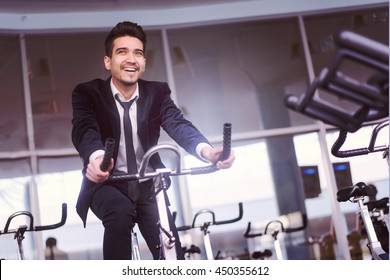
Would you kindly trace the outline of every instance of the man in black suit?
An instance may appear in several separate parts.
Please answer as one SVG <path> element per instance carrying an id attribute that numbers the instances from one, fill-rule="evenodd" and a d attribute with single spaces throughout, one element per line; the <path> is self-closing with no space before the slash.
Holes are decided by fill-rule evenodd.
<path id="1" fill-rule="evenodd" d="M 76 208 L 85 226 L 89 207 L 102 222 L 104 227 L 103 255 L 104 259 L 131 259 L 131 230 L 136 222 L 154 258 L 159 259 L 159 229 L 156 224 L 158 219 L 156 201 L 150 198 L 154 191 L 153 180 L 142 180 L 130 191 L 129 182 L 109 183 L 105 181 L 111 173 L 127 172 L 131 156 L 127 153 L 129 146 L 133 146 L 137 165 L 139 166 L 142 157 L 147 150 L 158 143 L 161 126 L 169 136 L 189 153 L 205 161 L 216 163 L 218 168 L 230 168 L 235 158 L 233 151 L 227 160 L 219 161 L 222 148 L 213 148 L 208 141 L 191 122 L 185 119 L 170 97 L 170 89 L 166 83 L 146 81 L 139 78 L 145 70 L 146 58 L 145 60 L 146 36 L 140 25 L 126 21 L 117 24 L 106 37 L 104 62 L 105 68 L 111 72 L 111 77 L 106 80 L 97 79 L 76 85 L 72 95 L 73 119 L 72 140 L 83 161 L 83 171 L 84 177 Z M 108 171 L 101 171 L 100 166 L 104 152 L 104 144 L 107 138 L 114 138 L 116 141 L 113 158 Z M 179 260 L 184 258 L 176 229 L 170 214 L 171 228 L 176 238 L 176 249 Z M 124 121 L 126 115 L 130 115 L 130 129 L 132 133 L 133 145 L 125 144 L 127 139 Z M 150 160 L 148 170 L 164 167 L 161 160 L 156 153 Z M 124 114 L 124 107 L 125 102 L 132 102 L 129 113 Z"/>

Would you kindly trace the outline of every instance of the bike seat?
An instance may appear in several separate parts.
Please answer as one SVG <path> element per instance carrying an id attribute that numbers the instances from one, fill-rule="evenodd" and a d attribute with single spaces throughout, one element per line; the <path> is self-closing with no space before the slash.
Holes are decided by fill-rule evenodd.
<path id="1" fill-rule="evenodd" d="M 369 201 L 364 204 L 368 206 L 369 211 L 371 211 L 375 209 L 384 209 L 386 215 L 389 211 L 389 197 L 385 197 L 379 200 L 371 201 Z"/>
<path id="2" fill-rule="evenodd" d="M 340 189 L 337 193 L 337 201 L 342 202 L 342 201 L 346 201 L 353 197 L 364 196 L 372 196 L 376 190 L 372 185 L 367 185 L 363 182 L 359 182 L 353 186 L 347 187 Z"/>
<path id="3" fill-rule="evenodd" d="M 254 259 L 259 259 L 270 258 L 272 255 L 272 251 L 268 249 L 263 250 L 265 251 L 257 251 L 253 252 L 252 257 Z"/>

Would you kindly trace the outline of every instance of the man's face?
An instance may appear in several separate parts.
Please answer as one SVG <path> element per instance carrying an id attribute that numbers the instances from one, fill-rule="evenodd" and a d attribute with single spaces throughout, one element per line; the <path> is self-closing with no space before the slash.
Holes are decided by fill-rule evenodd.
<path id="1" fill-rule="evenodd" d="M 126 37 L 120 37 L 114 40 L 113 45 L 112 57 L 105 56 L 104 59 L 105 68 L 110 71 L 111 71 L 113 82 L 118 88 L 133 86 L 138 80 L 141 76 L 145 70 L 145 66 L 146 62 L 144 55 L 143 46 L 142 42 L 138 39 L 134 37 L 124 36 Z"/>

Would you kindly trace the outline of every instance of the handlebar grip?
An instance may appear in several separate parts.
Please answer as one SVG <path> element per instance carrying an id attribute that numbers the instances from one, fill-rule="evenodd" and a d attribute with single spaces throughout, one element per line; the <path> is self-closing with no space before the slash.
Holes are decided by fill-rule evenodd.
<path id="1" fill-rule="evenodd" d="M 216 221 L 215 220 L 214 225 L 219 225 L 233 223 L 238 221 L 242 219 L 243 215 L 243 203 L 241 202 L 238 203 L 239 209 L 239 213 L 238 217 L 235 217 L 237 218 L 221 221 Z"/>
<path id="2" fill-rule="evenodd" d="M 248 222 L 247 228 L 244 234 L 244 237 L 247 238 L 252 238 L 260 236 L 264 235 L 263 234 L 262 232 L 258 233 L 250 233 L 251 229 L 251 222 Z"/>
<path id="3" fill-rule="evenodd" d="M 388 64 L 389 60 L 389 48 L 388 46 L 353 32 L 349 31 L 343 31 L 338 34 L 335 38 L 336 42 L 339 46 L 347 48 L 366 55 L 375 59 L 377 59 Z"/>
<path id="4" fill-rule="evenodd" d="M 13 230 L 11 231 L 10 232 L 9 227 L 11 223 L 12 219 L 18 216 L 24 215 L 29 217 L 30 221 L 30 223 L 28 229 L 31 230 L 32 230 L 34 222 L 34 218 L 31 212 L 27 211 L 20 211 L 13 213 L 7 220 L 6 225 L 5 225 L 3 233 L 11 233 L 15 232 Z"/>
<path id="5" fill-rule="evenodd" d="M 103 160 L 100 166 L 100 169 L 103 171 L 107 171 L 111 161 L 112 156 L 113 157 L 115 142 L 116 141 L 112 138 L 107 138 L 106 142 L 105 143 L 105 152 Z"/>
<path id="6" fill-rule="evenodd" d="M 188 230 L 192 229 L 192 226 L 190 225 L 183 225 L 185 226 L 181 226 L 176 228 L 178 230 L 176 231 L 181 231 Z"/>
<path id="7" fill-rule="evenodd" d="M 231 127 L 232 127 L 231 123 L 225 123 L 223 129 L 223 150 L 220 159 L 222 161 L 227 160 L 225 159 L 229 158 L 231 151 Z"/>
<path id="8" fill-rule="evenodd" d="M 284 232 L 287 233 L 288 233 L 304 230 L 307 226 L 308 219 L 307 218 L 307 214 L 303 213 L 302 214 L 302 225 L 294 228 L 286 228 Z"/>
<path id="9" fill-rule="evenodd" d="M 210 166 L 200 167 L 196 167 L 190 168 L 190 174 L 193 175 L 205 174 L 212 173 L 218 170 L 218 168 L 214 165 L 208 165 Z"/>
<path id="10" fill-rule="evenodd" d="M 345 130 L 339 130 L 339 135 L 332 147 L 331 150 L 332 155 L 339 158 L 343 158 L 362 155 L 367 155 L 370 151 L 366 148 L 362 148 L 349 150 L 343 151 L 340 150 L 342 146 L 345 142 L 347 137 L 348 132 Z"/>
<path id="11" fill-rule="evenodd" d="M 42 226 L 36 226 L 34 229 L 34 231 L 40 231 L 54 229 L 62 226 L 65 224 L 67 217 L 67 205 L 68 204 L 64 203 L 62 205 L 62 214 L 60 222 L 55 224 Z"/>

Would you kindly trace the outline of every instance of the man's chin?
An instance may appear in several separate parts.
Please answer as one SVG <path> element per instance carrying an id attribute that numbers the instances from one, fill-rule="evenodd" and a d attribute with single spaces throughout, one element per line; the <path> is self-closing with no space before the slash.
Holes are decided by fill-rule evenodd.
<path id="1" fill-rule="evenodd" d="M 124 85 L 122 86 L 129 87 L 133 86 L 137 83 L 138 79 L 134 79 L 130 80 L 121 80 L 121 83 Z"/>

